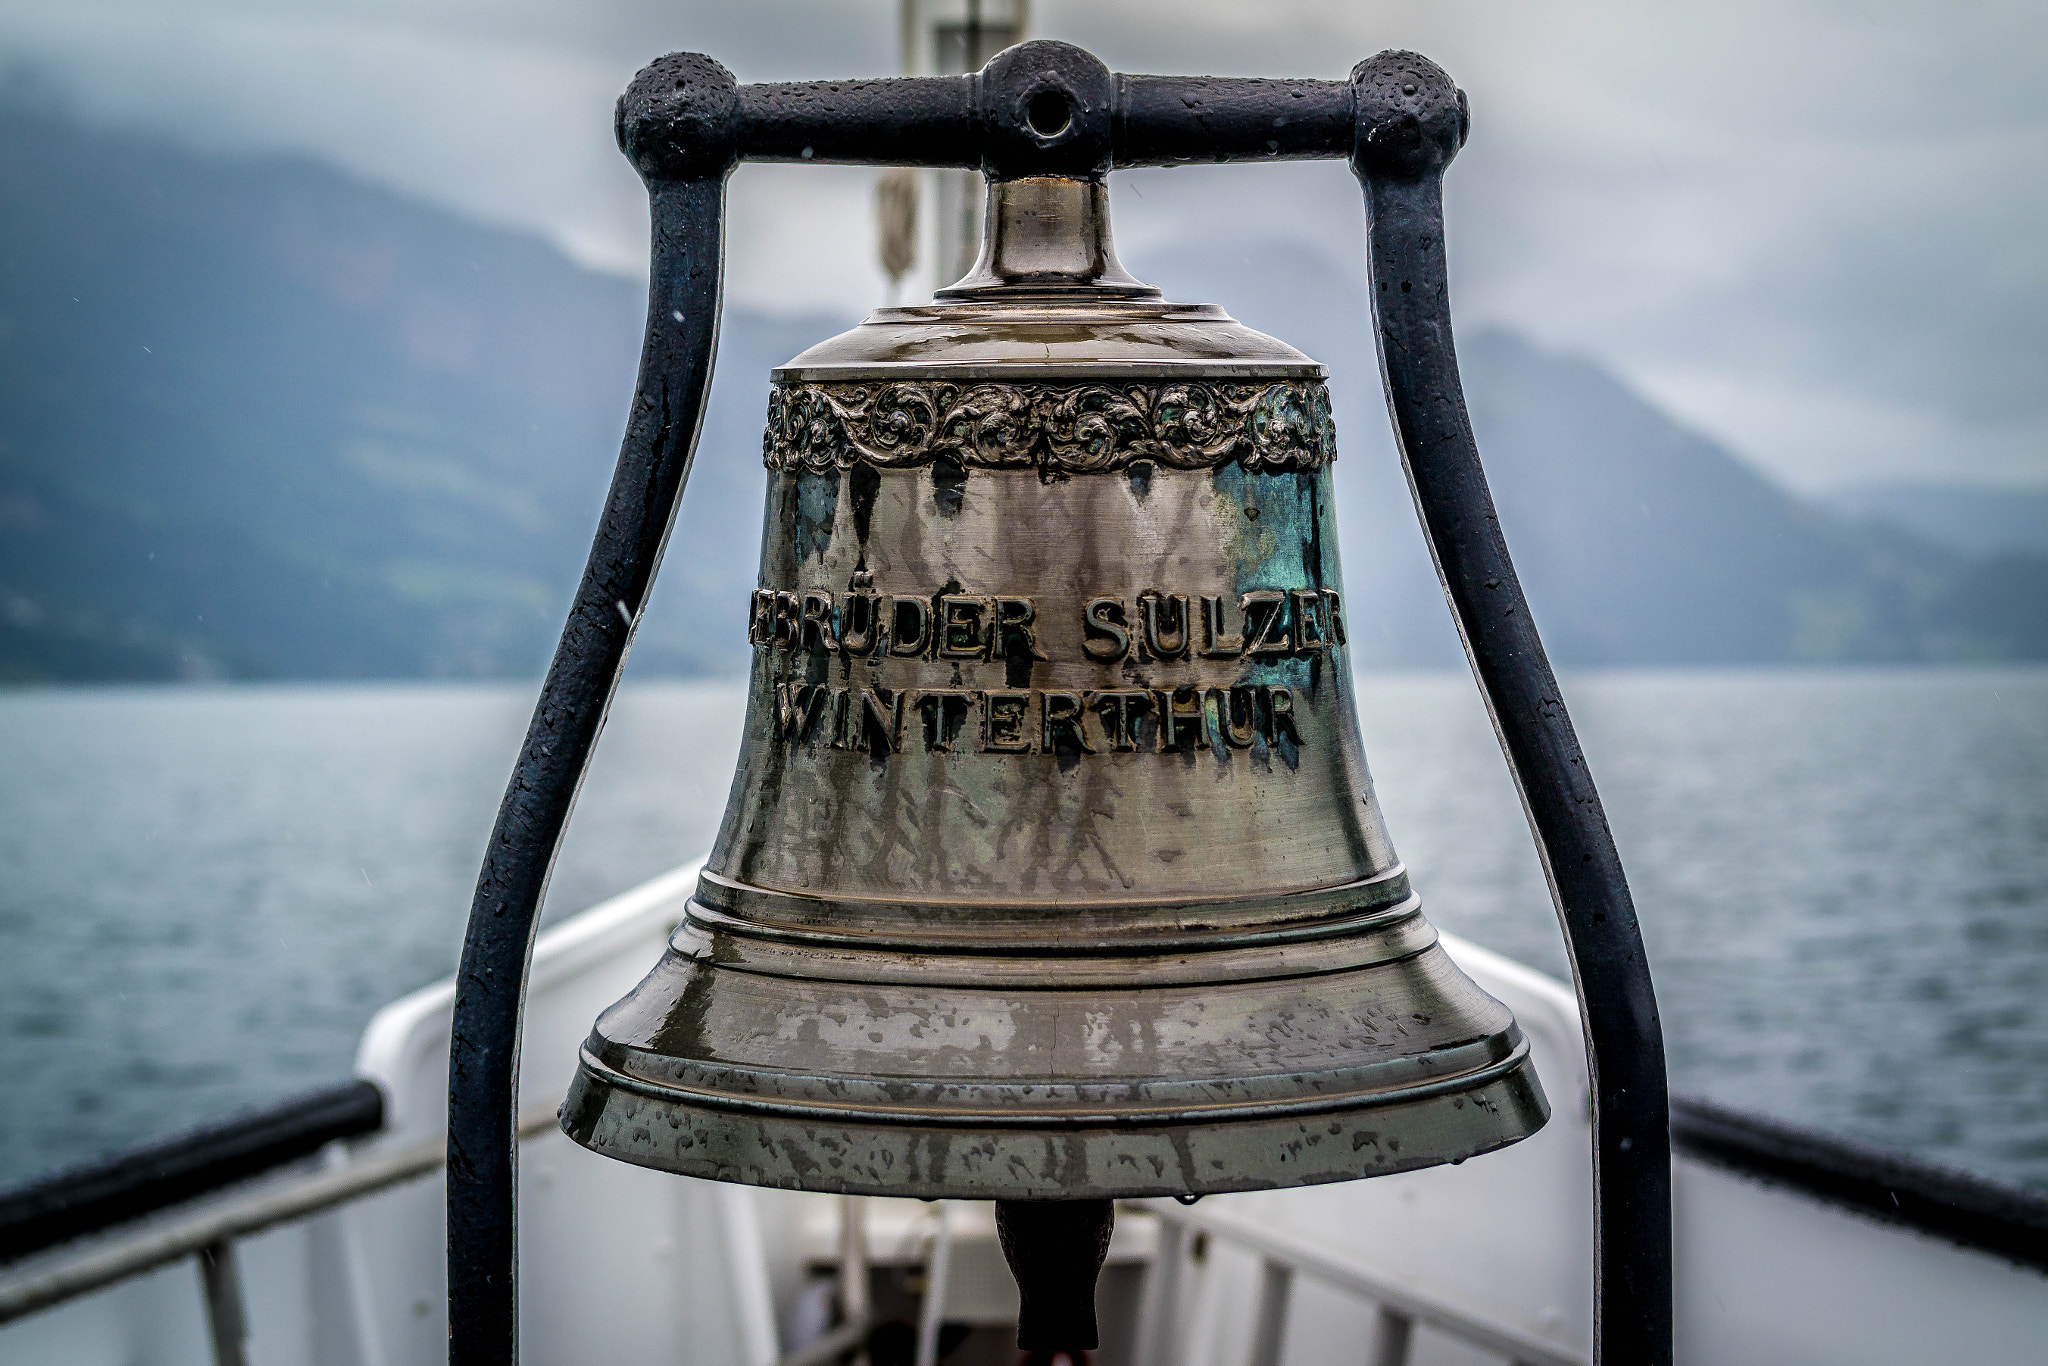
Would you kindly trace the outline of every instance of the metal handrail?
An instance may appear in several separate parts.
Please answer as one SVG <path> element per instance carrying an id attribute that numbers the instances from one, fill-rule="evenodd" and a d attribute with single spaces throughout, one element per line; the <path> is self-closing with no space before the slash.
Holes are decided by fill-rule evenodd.
<path id="1" fill-rule="evenodd" d="M 2027 1265 L 2046 1268 L 2039 1235 L 2048 1225 L 2048 1199 L 2034 1192 L 1843 1138 L 1682 1096 L 1673 1105 L 1675 1144 L 1685 1156 L 1795 1187 L 1811 1198 L 1840 1204 Z M 176 1219 L 147 1226 L 0 1276 L 0 1325 L 190 1256 L 200 1257 L 217 1361 L 239 1361 L 230 1341 L 242 1319 L 231 1253 L 234 1241 L 437 1171 L 445 1159 L 445 1139 L 436 1135 L 371 1150 L 344 1166 L 266 1184 Z M 1176 1278 L 1193 1234 L 1200 1232 L 1258 1253 L 1266 1262 L 1254 1336 L 1255 1362 L 1279 1360 L 1293 1275 L 1301 1274 L 1378 1304 L 1380 1312 L 1374 1366 L 1405 1366 L 1414 1325 L 1422 1323 L 1522 1363 L 1582 1366 L 1587 1358 L 1371 1272 L 1298 1238 L 1220 1210 L 1141 1205 L 1166 1225 L 1148 1296 L 1140 1357 L 1147 1366 L 1164 1366 L 1172 1359 L 1164 1331 L 1178 1318 Z M 857 1319 L 785 1358 L 778 1366 L 806 1366 L 832 1359 L 855 1346 L 869 1324 Z M 535 1137 L 554 1128 L 553 1111 L 535 1108 L 522 1120 L 521 1138 Z M 941 1273 L 929 1310 L 944 1299 Z"/>
<path id="2" fill-rule="evenodd" d="M 1809 1197 L 2048 1273 L 2048 1194 L 1952 1167 L 1919 1156 L 1729 1107 L 1699 1096 L 1680 1095 L 1672 1101 L 1672 1130 L 1675 1150 L 1686 1157 L 1799 1191 Z"/>
<path id="3" fill-rule="evenodd" d="M 1148 1202 L 1137 1206 L 1157 1216 L 1175 1236 L 1167 1241 L 1155 1259 L 1139 1354 L 1141 1366 L 1168 1366 L 1179 1359 L 1169 1338 L 1180 1296 L 1176 1281 L 1187 1254 L 1188 1234 L 1199 1232 L 1257 1253 L 1265 1262 L 1252 1342 L 1251 1366 L 1277 1366 L 1283 1355 L 1286 1316 L 1295 1276 L 1301 1275 L 1380 1306 L 1380 1337 L 1373 1359 L 1375 1366 L 1406 1366 L 1413 1327 L 1420 1323 L 1476 1348 L 1501 1355 L 1519 1366 L 1588 1366 L 1590 1354 L 1539 1337 L 1438 1296 L 1372 1272 L 1300 1236 L 1226 1212 Z"/>
<path id="4" fill-rule="evenodd" d="M 336 1083 L 266 1106 L 223 1115 L 181 1132 L 157 1137 L 0 1189 L 0 1264 L 12 1262 L 261 1175 L 316 1153 L 334 1141 L 362 1138 L 383 1128 L 385 1107 L 382 1092 L 374 1082 L 359 1078 Z"/>
<path id="5" fill-rule="evenodd" d="M 446 1159 L 446 1137 L 437 1134 L 373 1150 L 344 1166 L 268 1184 L 194 1212 L 74 1251 L 44 1265 L 0 1277 L 0 1324 L 287 1222 L 312 1215 L 441 1169 Z M 527 1139 L 556 1128 L 555 1110 L 535 1108 L 522 1117 L 520 1136 Z"/>
<path id="6" fill-rule="evenodd" d="M 345 1165 L 266 1184 L 192 1212 L 48 1258 L 31 1267 L 0 1275 L 0 1325 L 191 1257 L 198 1260 L 201 1290 L 215 1366 L 246 1366 L 247 1317 L 235 1255 L 235 1241 L 288 1222 L 316 1215 L 440 1170 L 447 1161 L 447 1136 L 438 1133 L 372 1150 Z M 779 1358 L 775 1366 L 823 1366 L 860 1347 L 875 1322 L 865 1306 L 855 1306 L 847 1318 L 816 1341 Z M 521 1115 L 517 1134 L 525 1141 L 557 1130 L 556 1109 L 536 1106 Z M 854 1265 L 865 1266 L 865 1237 L 856 1216 L 843 1241 Z"/>

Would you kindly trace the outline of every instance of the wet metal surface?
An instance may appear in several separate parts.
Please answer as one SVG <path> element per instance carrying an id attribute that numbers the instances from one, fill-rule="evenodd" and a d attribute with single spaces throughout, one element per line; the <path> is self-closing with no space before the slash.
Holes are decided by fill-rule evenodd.
<path id="1" fill-rule="evenodd" d="M 1131 1196 L 1305 1185 L 1458 1160 L 1533 1133 L 1548 1113 L 1516 1025 L 1444 955 L 1386 835 L 1357 733 L 1330 485 L 1334 440 L 1318 365 L 1218 314 L 1147 300 L 1115 264 L 1094 195 L 994 194 L 989 261 L 1065 261 L 1069 275 L 988 268 L 931 308 L 891 311 L 779 371 L 766 450 L 770 471 L 760 578 L 749 611 L 753 666 L 738 773 L 710 863 L 667 958 L 593 1030 L 563 1124 L 580 1143 L 647 1166 L 757 1184 L 902 1195 L 1017 1198 Z M 1060 255 L 1042 241 L 1048 204 L 1100 239 Z M 1005 233 L 1029 219 L 1034 254 L 1007 252 Z M 1116 356 L 1113 376 L 1074 369 L 1085 353 Z"/>

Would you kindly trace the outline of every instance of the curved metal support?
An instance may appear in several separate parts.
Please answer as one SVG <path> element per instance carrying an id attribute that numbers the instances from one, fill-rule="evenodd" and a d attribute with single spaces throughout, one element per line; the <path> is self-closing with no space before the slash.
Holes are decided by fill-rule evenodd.
<path id="1" fill-rule="evenodd" d="M 1525 809 L 1566 939 L 1581 1008 L 1594 1094 L 1595 1250 L 1595 1360 L 1630 1366 L 1667 1366 L 1672 1357 L 1669 1105 L 1661 1026 L 1633 903 L 1602 806 L 1511 561 L 1477 451 L 1457 369 L 1449 315 L 1442 206 L 1442 171 L 1463 143 L 1469 121 L 1464 96 L 1437 66 L 1416 54 L 1389 52 L 1361 64 L 1353 74 L 1360 134 L 1351 161 L 1365 193 L 1377 349 L 1399 449 L 1438 574 Z"/>
<path id="2" fill-rule="evenodd" d="M 613 482 L 585 571 L 499 812 L 474 898 L 458 975 L 450 1054 L 447 1192 L 450 1361 L 461 1366 L 512 1366 L 517 1359 L 516 1124 L 519 1053 L 526 981 L 538 916 L 557 850 L 674 521 L 700 432 L 715 351 L 720 309 L 725 179 L 732 160 L 699 143 L 686 155 L 661 156 L 627 145 L 648 182 L 652 214 L 652 267 L 648 318 L 636 393 Z M 699 98 L 733 90 L 732 78 L 715 64 L 698 58 L 691 93 Z M 628 103 L 621 100 L 622 144 Z"/>
<path id="3" fill-rule="evenodd" d="M 1463 97 L 1439 68 L 1412 53 L 1385 53 L 1358 67 L 1349 83 L 1117 75 L 1080 48 L 1040 41 L 1008 49 L 970 77 L 741 86 L 706 56 L 674 53 L 643 69 L 618 104 L 617 139 L 648 185 L 654 221 L 649 320 L 632 417 L 592 554 L 498 817 L 474 901 L 460 969 L 451 1051 L 448 1194 L 451 1362 L 511 1366 L 516 1359 L 516 1085 L 526 972 L 547 878 L 677 510 L 701 425 L 718 327 L 724 179 L 741 159 L 978 167 L 996 181 L 1042 174 L 1092 180 L 1119 166 L 1349 156 L 1366 192 L 1380 352 L 1398 439 L 1433 555 L 1538 842 L 1572 956 L 1595 1081 L 1596 1345 L 1613 1361 L 1662 1366 L 1670 1360 L 1669 1136 L 1661 1030 L 1627 886 L 1596 794 L 1511 566 L 1471 434 L 1453 356 L 1444 278 L 1441 175 L 1466 131 Z"/>

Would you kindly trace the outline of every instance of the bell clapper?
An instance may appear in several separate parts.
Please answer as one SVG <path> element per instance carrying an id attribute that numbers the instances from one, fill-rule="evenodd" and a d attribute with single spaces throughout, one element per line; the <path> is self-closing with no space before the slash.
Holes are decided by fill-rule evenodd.
<path id="1" fill-rule="evenodd" d="M 996 1217 L 999 1241 L 1020 1293 L 1017 1343 L 1025 1366 L 1060 1366 L 1063 1357 L 1070 1366 L 1088 1366 L 1099 1339 L 1095 1308 L 1096 1281 L 1107 1254 L 1114 1223 L 1114 1202 L 1107 1199 L 1053 1201 L 997 1200 Z"/>

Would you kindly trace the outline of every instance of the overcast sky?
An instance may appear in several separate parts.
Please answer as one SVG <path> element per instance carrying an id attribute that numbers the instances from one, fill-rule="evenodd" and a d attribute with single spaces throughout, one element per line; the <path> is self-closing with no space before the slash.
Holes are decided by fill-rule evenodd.
<path id="1" fill-rule="evenodd" d="M 1790 485 L 1807 489 L 1903 478 L 2048 486 L 2048 5 L 2014 4 L 1653 3 L 1304 0 L 1038 0 L 1032 32 L 1085 44 L 1119 70 L 1342 77 L 1355 60 L 1389 46 L 1434 56 L 1472 96 L 1473 139 L 1449 175 L 1454 306 L 1462 327 L 1504 322 L 1548 344 L 1589 353 Z M 54 85 L 94 118 L 147 125 L 210 148 L 298 148 L 467 212 L 545 233 L 586 264 L 644 273 L 645 198 L 610 138 L 610 104 L 641 63 L 675 47 L 712 52 L 745 81 L 894 73 L 894 0 L 783 0 L 745 5 L 686 0 L 0 0 L 0 68 Z M 866 170 L 749 167 L 736 176 L 728 280 L 734 299 L 777 310 L 864 309 L 880 300 Z M 1141 172 L 1117 179 L 1117 231 L 1126 244 L 1161 244 L 1189 234 L 1302 238 L 1355 270 L 1362 249 L 1355 186 L 1339 164 Z"/>

